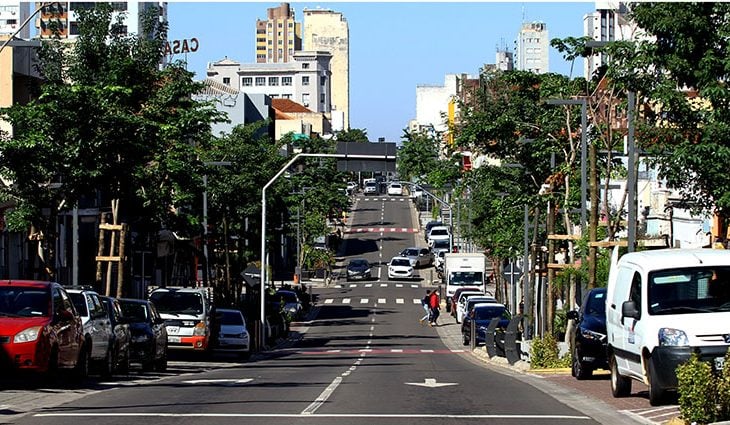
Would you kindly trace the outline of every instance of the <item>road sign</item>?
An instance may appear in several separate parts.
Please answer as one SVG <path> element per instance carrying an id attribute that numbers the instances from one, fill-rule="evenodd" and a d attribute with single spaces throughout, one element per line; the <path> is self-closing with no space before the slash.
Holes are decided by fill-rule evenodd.
<path id="1" fill-rule="evenodd" d="M 507 282 L 516 282 L 521 278 L 522 274 L 522 270 L 518 267 L 514 266 L 514 263 L 510 263 L 509 267 L 504 268 L 502 274 Z"/>
<path id="2" fill-rule="evenodd" d="M 396 157 L 397 151 L 395 143 L 344 142 L 338 142 L 336 146 L 336 154 L 353 155 L 353 158 L 338 158 L 337 163 L 337 171 L 354 172 L 367 171 L 392 172 L 396 171 Z M 362 158 L 357 158 L 356 155 L 382 156 L 382 159 Z"/>

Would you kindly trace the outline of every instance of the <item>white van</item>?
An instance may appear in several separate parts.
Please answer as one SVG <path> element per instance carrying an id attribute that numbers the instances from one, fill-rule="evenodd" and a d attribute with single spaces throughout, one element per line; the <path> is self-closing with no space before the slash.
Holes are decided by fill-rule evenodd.
<path id="1" fill-rule="evenodd" d="M 649 385 L 649 398 L 652 405 L 661 404 L 667 391 L 674 391 L 677 387 L 676 367 L 687 360 L 692 353 L 698 353 L 701 360 L 710 362 L 716 368 L 722 368 L 725 354 L 730 346 L 730 250 L 700 249 L 664 249 L 626 254 L 619 259 L 615 249 L 609 275 L 606 300 L 607 338 L 607 352 L 611 375 L 611 389 L 614 397 L 628 396 L 631 391 L 631 378 Z"/>
<path id="2" fill-rule="evenodd" d="M 213 309 L 211 288 L 199 287 L 189 288 L 167 287 L 154 289 L 150 294 L 149 298 L 155 305 L 164 320 L 168 336 L 168 349 L 186 349 L 206 352 L 209 348 Z"/>

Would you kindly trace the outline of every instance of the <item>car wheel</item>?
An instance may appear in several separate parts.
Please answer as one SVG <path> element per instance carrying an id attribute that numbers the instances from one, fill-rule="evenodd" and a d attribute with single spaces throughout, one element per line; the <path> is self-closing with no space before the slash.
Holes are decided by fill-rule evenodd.
<path id="1" fill-rule="evenodd" d="M 616 361 L 615 355 L 611 355 L 610 368 L 611 375 L 610 379 L 611 383 L 611 388 L 613 397 L 624 397 L 630 395 L 631 389 L 631 378 L 621 376 L 618 371 Z"/>
<path id="2" fill-rule="evenodd" d="M 657 406 L 662 405 L 665 401 L 666 395 L 666 391 L 658 385 L 659 380 L 657 375 L 656 368 L 650 358 L 648 362 L 649 382 L 649 401 L 652 406 Z"/>
<path id="3" fill-rule="evenodd" d="M 572 376 L 579 380 L 584 380 L 590 378 L 592 375 L 592 369 L 589 365 L 585 363 L 580 361 L 580 355 L 576 347 L 573 352 L 572 359 L 572 366 L 571 370 Z"/>

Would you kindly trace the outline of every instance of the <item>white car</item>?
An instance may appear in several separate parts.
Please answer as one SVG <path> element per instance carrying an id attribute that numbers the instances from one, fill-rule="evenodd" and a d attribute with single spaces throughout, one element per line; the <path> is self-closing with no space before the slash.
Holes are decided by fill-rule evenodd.
<path id="1" fill-rule="evenodd" d="M 349 181 L 351 182 L 347 182 L 346 186 L 346 190 L 348 194 L 354 194 L 357 190 L 358 186 L 359 185 L 355 182 Z"/>
<path id="2" fill-rule="evenodd" d="M 369 182 L 365 184 L 363 192 L 365 195 L 372 194 L 377 194 L 378 192 L 377 184 L 374 182 Z"/>
<path id="3" fill-rule="evenodd" d="M 215 319 L 217 323 L 217 343 L 215 347 L 216 351 L 222 351 L 236 353 L 243 358 L 248 358 L 250 355 L 250 336 L 243 315 L 239 310 L 217 308 L 215 315 Z"/>
<path id="4" fill-rule="evenodd" d="M 456 316 L 456 323 L 461 323 L 464 317 L 473 306 L 477 304 L 490 303 L 497 303 L 496 299 L 490 296 L 473 294 L 475 295 L 464 297 L 463 296 L 457 305 Z"/>
<path id="5" fill-rule="evenodd" d="M 408 279 L 413 278 L 414 269 L 411 265 L 410 259 L 406 257 L 397 256 L 392 258 L 388 266 L 388 279 Z"/>
<path id="6" fill-rule="evenodd" d="M 403 188 L 401 184 L 399 183 L 391 183 L 388 188 L 387 190 L 387 194 L 393 196 L 402 196 L 403 194 Z"/>
<path id="7" fill-rule="evenodd" d="M 442 240 L 451 241 L 451 232 L 447 226 L 434 226 L 430 231 L 427 238 L 429 246 L 432 246 L 436 240 Z"/>

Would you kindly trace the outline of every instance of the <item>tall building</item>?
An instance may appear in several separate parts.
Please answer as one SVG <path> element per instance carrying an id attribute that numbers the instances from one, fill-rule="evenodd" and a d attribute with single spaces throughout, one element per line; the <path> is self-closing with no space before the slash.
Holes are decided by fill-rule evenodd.
<path id="1" fill-rule="evenodd" d="M 495 68 L 502 71 L 512 71 L 514 68 L 514 62 L 513 53 L 505 49 L 498 49 L 496 53 L 495 60 Z"/>
<path id="2" fill-rule="evenodd" d="M 36 20 L 37 35 L 41 38 L 49 38 L 54 36 L 54 26 L 61 39 L 74 39 L 79 35 L 78 20 L 78 11 L 94 7 L 95 2 L 53 2 L 42 7 L 42 3 L 36 2 L 36 7 L 40 7 L 40 12 Z M 141 34 L 141 22 L 140 18 L 147 10 L 154 9 L 159 10 L 159 17 L 161 21 L 167 21 L 167 2 L 111 2 L 115 15 L 113 19 L 118 15 L 122 14 L 126 16 L 124 29 L 126 34 Z"/>
<path id="3" fill-rule="evenodd" d="M 279 7 L 267 9 L 267 20 L 256 20 L 256 63 L 274 63 L 289 62 L 293 60 L 293 53 L 302 49 L 301 40 L 301 24 L 295 21 L 295 13 L 294 9 L 290 7 L 289 3 L 282 3 Z"/>
<path id="4" fill-rule="evenodd" d="M 10 1 L 4 0 L 0 2 L 0 37 L 7 35 L 11 35 L 15 33 L 30 15 L 31 2 Z M 16 37 L 26 40 L 30 38 L 30 29 L 27 25 L 19 31 Z"/>
<path id="5" fill-rule="evenodd" d="M 604 41 L 608 42 L 612 41 L 631 40 L 637 37 L 637 27 L 628 18 L 628 12 L 627 3 L 613 0 L 602 0 L 595 2 L 596 6 L 596 11 L 584 16 L 584 35 L 596 41 Z M 584 61 L 584 77 L 589 80 L 600 66 L 607 65 L 608 56 L 596 51 L 595 55 L 586 57 Z"/>
<path id="6" fill-rule="evenodd" d="M 549 72 L 549 36 L 547 26 L 544 22 L 532 22 L 528 23 L 523 23 L 515 44 L 516 60 L 515 68 L 518 70 L 528 71 L 539 74 Z"/>
<path id="7" fill-rule="evenodd" d="M 348 22 L 341 13 L 324 9 L 304 9 L 303 49 L 309 51 L 329 51 L 332 55 L 331 65 L 332 115 L 332 125 L 334 131 L 346 130 L 350 129 L 349 112 L 349 29 Z"/>

